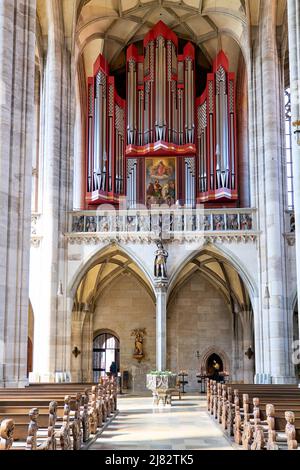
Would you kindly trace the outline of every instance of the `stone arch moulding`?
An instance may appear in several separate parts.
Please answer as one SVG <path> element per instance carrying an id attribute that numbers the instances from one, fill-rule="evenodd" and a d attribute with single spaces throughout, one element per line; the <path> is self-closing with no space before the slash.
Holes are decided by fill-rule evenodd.
<path id="1" fill-rule="evenodd" d="M 206 371 L 206 368 L 207 362 L 209 358 L 212 354 L 217 354 L 221 359 L 223 363 L 224 370 L 229 371 L 230 371 L 230 361 L 228 355 L 221 349 L 217 346 L 213 345 L 208 348 L 200 353 L 200 370 L 202 371 Z"/>
<path id="2" fill-rule="evenodd" d="M 240 276 L 244 284 L 247 289 L 251 302 L 253 309 L 255 304 L 255 299 L 259 297 L 258 292 L 258 288 L 256 283 L 243 262 L 240 258 L 234 255 L 232 251 L 223 247 L 217 247 L 208 243 L 209 244 L 204 244 L 198 249 L 190 252 L 189 256 L 182 261 L 179 266 L 173 267 L 168 292 L 168 297 L 173 289 L 179 276 L 182 271 L 187 265 L 190 262 L 203 251 L 207 250 L 208 252 L 211 248 L 212 254 L 218 255 L 230 264 L 237 272 Z"/>
<path id="3" fill-rule="evenodd" d="M 68 287 L 67 291 L 69 299 L 74 299 L 77 290 L 83 277 L 93 266 L 101 256 L 105 255 L 105 253 L 109 248 L 114 247 L 119 250 L 124 252 L 141 270 L 145 275 L 154 293 L 155 293 L 155 290 L 152 277 L 145 266 L 140 259 L 137 258 L 136 254 L 126 248 L 118 243 L 114 242 L 115 243 L 109 243 L 99 249 L 99 247 L 93 252 L 91 253 L 82 261 L 80 263 L 71 279 L 68 282 Z"/>
<path id="4" fill-rule="evenodd" d="M 116 338 L 120 341 L 120 338 L 118 334 L 114 331 L 108 328 L 102 328 L 98 330 L 97 329 L 94 333 L 93 331 L 93 341 L 99 336 L 102 334 L 110 334 Z"/>

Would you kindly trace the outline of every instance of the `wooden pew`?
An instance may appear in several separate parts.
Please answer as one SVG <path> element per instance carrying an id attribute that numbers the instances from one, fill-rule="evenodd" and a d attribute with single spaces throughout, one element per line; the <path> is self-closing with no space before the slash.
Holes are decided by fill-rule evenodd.
<path id="1" fill-rule="evenodd" d="M 296 386 L 280 385 L 271 386 L 259 385 L 239 385 L 232 396 L 232 386 L 228 385 L 221 386 L 213 381 L 207 381 L 207 400 L 208 410 L 222 426 L 229 435 L 233 435 L 236 443 L 242 445 L 246 449 L 256 450 L 262 448 L 272 449 L 283 448 L 294 449 L 300 437 L 300 391 Z M 242 394 L 242 405 L 240 398 Z"/>
<path id="2" fill-rule="evenodd" d="M 0 417 L 8 430 L 7 425 L 13 423 L 14 441 L 33 442 L 32 449 L 37 435 L 45 441 L 53 439 L 49 433 L 51 428 L 55 428 L 55 440 L 59 442 L 58 448 L 68 450 L 72 448 L 77 450 L 81 448 L 83 442 L 87 442 L 92 434 L 96 434 L 106 420 L 117 408 L 117 384 L 115 378 L 106 378 L 101 380 L 100 384 L 87 388 L 85 384 L 40 384 L 20 389 L 10 389 L 0 390 Z M 2 448 L 10 447 L 8 436 L 5 442 Z M 52 404 L 52 412 L 50 417 L 49 410 L 49 400 Z M 30 409 L 30 423 L 28 426 L 28 413 Z M 54 401 L 56 404 L 55 413 L 53 407 Z M 30 440 L 27 434 L 30 428 Z M 40 443 L 37 448 L 42 448 Z M 48 448 L 48 444 L 42 444 Z"/>

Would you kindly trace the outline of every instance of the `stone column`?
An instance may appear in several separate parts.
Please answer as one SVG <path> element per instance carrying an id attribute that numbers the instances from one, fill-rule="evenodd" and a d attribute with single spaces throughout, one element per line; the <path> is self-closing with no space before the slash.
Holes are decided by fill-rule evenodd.
<path id="1" fill-rule="evenodd" d="M 288 19 L 289 41 L 289 56 L 290 78 L 291 99 L 292 111 L 292 122 L 300 121 L 300 18 L 300 0 L 288 0 Z M 296 224 L 295 232 L 296 242 L 296 255 L 297 277 L 298 307 L 298 312 L 300 312 L 300 146 L 297 142 L 297 136 L 294 136 L 292 149 L 293 159 L 294 189 L 295 222 Z M 299 339 L 300 337 L 300 321 L 299 324 Z M 300 135 L 298 137 L 300 140 Z"/>
<path id="2" fill-rule="evenodd" d="M 76 382 L 80 383 L 83 378 L 82 364 L 83 350 L 83 327 L 87 311 L 77 310 L 72 313 L 72 323 L 71 327 L 72 331 L 71 342 L 72 355 L 71 364 L 71 378 L 72 382 Z M 78 348 L 76 353 L 75 348 Z"/>
<path id="3" fill-rule="evenodd" d="M 83 324 L 82 333 L 82 355 L 81 359 L 82 363 L 82 378 L 83 382 L 93 382 L 93 345 L 94 323 L 94 317 L 93 312 L 89 310 L 89 307 L 85 306 L 85 316 Z"/>
<path id="4" fill-rule="evenodd" d="M 163 281 L 156 283 L 156 366 L 158 371 L 162 371 L 166 370 L 167 360 L 167 289 L 168 283 Z"/>
<path id="5" fill-rule="evenodd" d="M 70 349 L 71 329 L 69 328 L 71 316 L 70 304 L 72 300 L 67 299 L 67 243 L 63 235 L 68 231 L 68 212 L 72 210 L 73 202 L 73 166 L 72 162 L 73 146 L 74 113 L 73 60 L 65 39 L 62 5 L 61 0 L 48 0 L 45 4 L 49 28 L 44 70 L 42 111 L 43 115 L 43 127 L 42 131 L 43 145 L 43 172 L 42 217 L 43 237 L 40 250 L 41 264 L 41 272 L 35 272 L 32 281 L 40 293 L 39 303 L 35 307 L 35 338 L 39 338 L 39 348 L 35 347 L 34 368 L 34 373 L 40 375 L 40 379 L 44 381 L 53 381 L 57 375 L 66 376 L 70 373 L 70 366 L 71 356 Z"/>
<path id="6" fill-rule="evenodd" d="M 243 379 L 245 384 L 252 384 L 254 380 L 254 355 L 253 332 L 253 315 L 252 311 L 240 311 L 240 319 L 242 324 L 243 330 L 243 345 L 242 349 L 243 359 Z"/>
<path id="7" fill-rule="evenodd" d="M 36 0 L 1 0 L 0 5 L 0 165 L 0 387 L 21 387 L 27 383 L 27 347 L 28 325 L 30 233 L 31 215 L 31 183 L 34 124 L 34 88 L 35 42 Z"/>
<path id="8" fill-rule="evenodd" d="M 74 150 L 74 173 L 73 204 L 74 210 L 84 210 L 85 208 L 86 170 L 85 139 L 87 115 L 86 117 L 86 107 L 87 103 L 86 94 L 86 83 L 85 70 L 81 62 L 77 65 L 76 88 L 76 103 L 75 120 L 74 143 L 75 141 Z"/>
<path id="9" fill-rule="evenodd" d="M 248 85 L 246 64 L 239 67 L 238 74 L 238 82 L 237 89 L 238 87 L 237 104 L 238 114 L 237 118 L 238 140 L 239 170 L 240 192 L 240 206 L 244 208 L 251 207 L 250 198 L 250 184 L 249 161 L 249 141 L 248 122 L 249 118 L 248 107 Z"/>
<path id="10" fill-rule="evenodd" d="M 259 39 L 254 46 L 254 58 L 252 83 L 250 87 L 255 111 L 253 117 L 255 124 L 255 145 L 250 147 L 255 150 L 257 186 L 258 190 L 257 199 L 259 219 L 258 223 L 261 233 L 258 251 L 260 275 L 260 298 L 259 307 L 255 314 L 260 317 L 255 319 L 256 350 L 257 358 L 257 381 L 262 377 L 266 381 L 274 383 L 288 383 L 294 380 L 291 368 L 288 339 L 287 291 L 284 259 L 286 255 L 285 241 L 283 237 L 285 220 L 283 190 L 284 175 L 282 169 L 282 135 L 281 131 L 283 119 L 282 102 L 283 85 L 280 81 L 280 69 L 277 46 L 277 2 L 270 0 L 265 0 L 261 4 L 260 18 Z"/>

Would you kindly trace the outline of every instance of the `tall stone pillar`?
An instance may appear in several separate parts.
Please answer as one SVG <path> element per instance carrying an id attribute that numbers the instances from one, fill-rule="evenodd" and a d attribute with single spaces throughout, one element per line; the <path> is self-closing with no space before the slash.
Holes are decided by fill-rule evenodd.
<path id="1" fill-rule="evenodd" d="M 281 82 L 279 73 L 280 67 L 277 46 L 277 25 L 276 21 L 277 13 L 277 2 L 270 0 L 265 0 L 261 4 L 261 13 L 259 33 L 259 39 L 254 47 L 253 82 L 250 88 L 256 112 L 253 116 L 255 128 L 256 175 L 258 192 L 257 199 L 259 219 L 259 229 L 261 233 L 259 249 L 260 283 L 260 302 L 255 321 L 256 346 L 255 351 L 259 356 L 256 361 L 257 371 L 257 381 L 270 381 L 274 383 L 288 383 L 294 380 L 291 365 L 288 341 L 287 291 L 285 271 L 285 242 L 283 237 L 285 217 L 283 192 L 282 151 L 281 129 L 282 125 L 282 101 L 283 86 Z"/>
<path id="2" fill-rule="evenodd" d="M 34 124 L 34 88 L 35 42 L 36 0 L 1 0 L 0 5 L 0 165 L 0 387 L 21 387 L 27 383 L 27 347 L 28 325 L 30 233 L 31 215 L 31 183 Z"/>
<path id="3" fill-rule="evenodd" d="M 82 326 L 82 352 L 81 356 L 82 370 L 82 382 L 93 382 L 93 344 L 94 322 L 94 318 L 93 311 L 89 310 L 90 306 L 85 306 L 85 315 L 84 320 Z"/>
<path id="4" fill-rule="evenodd" d="M 156 366 L 158 371 L 162 371 L 166 370 L 167 360 L 167 289 L 168 283 L 164 281 L 161 281 L 156 283 Z"/>
<path id="5" fill-rule="evenodd" d="M 243 376 L 244 383 L 249 384 L 253 383 L 254 379 L 254 354 L 253 347 L 254 349 L 253 340 L 253 313 L 250 311 L 240 311 L 240 319 L 242 324 L 243 330 L 243 346 L 242 350 L 243 356 L 243 372 L 244 378 Z"/>
<path id="6" fill-rule="evenodd" d="M 77 67 L 76 82 L 76 101 L 75 120 L 74 143 L 75 141 L 74 150 L 74 177 L 73 200 L 73 206 L 74 210 L 85 210 L 85 195 L 86 183 L 85 178 L 86 174 L 85 145 L 86 121 L 86 105 L 87 101 L 86 96 L 86 83 L 85 72 L 80 60 L 80 63 Z"/>
<path id="7" fill-rule="evenodd" d="M 72 382 L 76 382 L 80 383 L 83 379 L 82 360 L 84 352 L 83 351 L 83 327 L 87 312 L 80 310 L 75 310 L 72 315 L 72 322 L 71 329 L 72 327 L 71 347 L 72 351 L 71 370 L 71 378 Z"/>
<path id="8" fill-rule="evenodd" d="M 292 122 L 300 121 L 300 0 L 288 0 L 288 19 L 289 41 L 289 56 L 290 78 L 292 117 Z M 300 312 L 300 144 L 296 142 L 300 138 L 300 134 L 293 139 L 293 148 L 292 146 L 293 160 L 294 188 L 295 221 L 296 225 L 295 231 L 296 241 L 296 255 L 297 277 L 298 307 L 298 312 Z M 299 339 L 300 337 L 300 321 L 299 323 Z"/>
<path id="9" fill-rule="evenodd" d="M 279 63 L 277 45 L 277 3 L 272 0 L 265 0 L 262 5 L 261 44 L 262 83 L 263 87 L 262 101 L 263 105 L 263 143 L 265 174 L 265 212 L 264 217 L 265 243 L 263 256 L 266 256 L 266 264 L 265 283 L 268 295 L 264 293 L 265 303 L 264 315 L 268 317 L 268 326 L 270 342 L 269 361 L 271 379 L 273 383 L 281 383 L 288 382 L 292 379 L 291 374 L 290 355 L 287 345 L 288 335 L 287 306 L 285 276 L 285 249 L 283 235 L 284 229 L 284 204 L 280 181 L 283 181 L 282 164 L 282 146 L 280 129 L 282 121 L 282 113 L 281 109 L 283 88 L 279 75 Z"/>
<path id="10" fill-rule="evenodd" d="M 41 222 L 43 229 L 40 251 L 41 263 L 41 272 L 35 274 L 33 281 L 40 293 L 40 300 L 35 306 L 35 338 L 39 338 L 39 345 L 35 344 L 34 367 L 34 374 L 40 376 L 41 381 L 54 381 L 58 374 L 63 376 L 70 374 L 71 350 L 71 330 L 70 325 L 72 310 L 72 299 L 67 299 L 67 245 L 64 235 L 68 230 L 68 213 L 72 208 L 73 200 L 72 179 L 73 129 L 73 102 L 74 98 L 73 77 L 73 60 L 65 39 L 62 5 L 61 0 L 47 0 L 46 4 L 48 21 L 48 40 L 44 71 L 42 108 L 44 127 L 42 131 L 43 145 L 43 178 L 42 211 Z"/>

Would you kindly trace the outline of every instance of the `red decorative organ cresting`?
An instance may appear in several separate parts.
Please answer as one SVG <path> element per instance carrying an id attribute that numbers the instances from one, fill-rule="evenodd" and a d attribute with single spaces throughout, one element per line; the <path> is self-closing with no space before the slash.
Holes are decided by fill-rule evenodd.
<path id="1" fill-rule="evenodd" d="M 195 46 L 188 41 L 180 55 L 178 51 L 178 37 L 163 22 L 159 22 L 144 38 L 143 55 L 139 54 L 137 45 L 133 44 L 128 47 L 126 53 L 126 100 L 121 99 L 116 92 L 115 79 L 110 74 L 106 60 L 100 55 L 94 66 L 94 76 L 88 79 L 88 112 L 86 142 L 87 194 L 86 198 L 87 206 L 103 203 L 117 204 L 127 196 L 128 205 L 133 207 L 140 203 L 145 204 L 147 195 L 146 178 L 146 158 L 162 159 L 161 166 L 167 174 L 168 158 L 176 159 L 174 181 L 167 181 L 172 187 L 172 197 L 168 197 L 167 184 L 156 185 L 155 204 L 172 204 L 178 201 L 193 207 L 196 203 L 230 205 L 236 205 L 238 200 L 236 123 L 235 74 L 230 73 L 228 59 L 223 51 L 219 52 L 213 64 L 212 73 L 207 74 L 206 90 L 196 99 L 196 81 Z M 159 185 L 164 192 L 164 198 L 159 196 Z M 151 187 L 155 183 L 148 174 Z"/>

